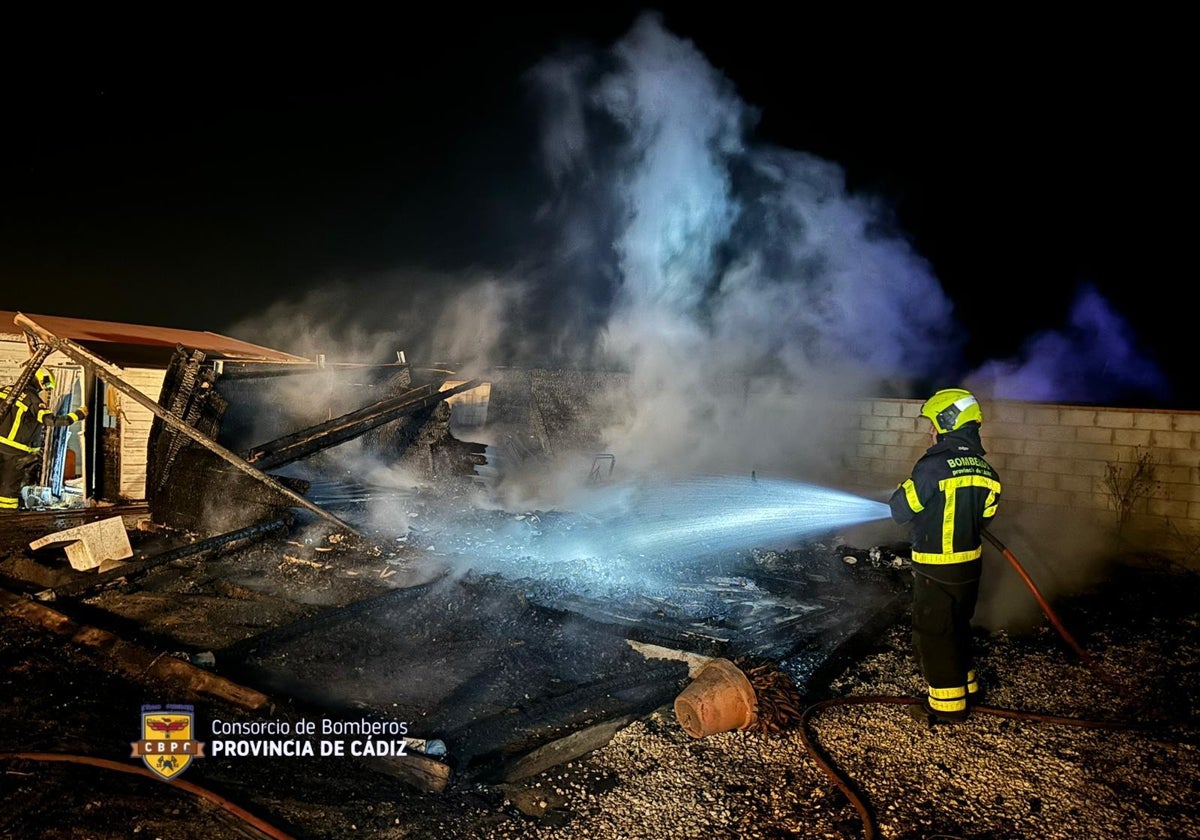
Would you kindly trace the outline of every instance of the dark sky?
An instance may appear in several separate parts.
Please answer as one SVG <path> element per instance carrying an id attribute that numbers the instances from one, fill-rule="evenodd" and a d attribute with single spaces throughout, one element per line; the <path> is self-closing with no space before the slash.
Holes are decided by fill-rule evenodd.
<path id="1" fill-rule="evenodd" d="M 536 133 L 522 96 L 522 72 L 569 41 L 613 42 L 627 31 L 638 10 L 633 4 L 607 4 L 602 12 L 512 10 L 469 19 L 457 8 L 396 19 L 143 21 L 141 30 L 109 19 L 69 37 L 45 28 L 33 31 L 4 74 L 4 129 L 0 144 L 0 308 L 223 331 L 279 298 L 331 277 L 417 263 L 452 269 L 469 244 L 479 259 L 501 263 L 515 254 L 525 221 L 507 203 L 527 187 Z M 1200 390 L 1190 384 L 1192 307 L 1183 300 L 1193 273 L 1182 255 L 1183 213 L 1191 214 L 1191 137 L 1182 119 L 1190 107 L 1171 21 L 1008 19 L 871 19 L 866 11 L 820 17 L 799 10 L 787 19 L 742 5 L 706 12 L 665 3 L 664 25 L 694 43 L 760 114 L 754 139 L 809 152 L 843 165 L 851 188 L 884 196 L 916 250 L 927 258 L 971 333 L 968 351 L 976 361 L 1015 353 L 1030 334 L 1062 324 L 1080 282 L 1095 284 L 1175 384 L 1170 404 L 1200 409 Z"/>

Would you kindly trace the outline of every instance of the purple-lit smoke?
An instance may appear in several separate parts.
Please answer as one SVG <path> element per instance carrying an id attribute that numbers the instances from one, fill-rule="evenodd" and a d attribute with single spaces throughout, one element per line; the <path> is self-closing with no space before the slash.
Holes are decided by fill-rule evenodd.
<path id="1" fill-rule="evenodd" d="M 1017 359 L 989 362 L 971 376 L 968 384 L 978 392 L 994 398 L 1052 402 L 1100 402 L 1134 393 L 1160 397 L 1166 394 L 1166 382 L 1160 370 L 1140 353 L 1129 326 L 1094 287 L 1083 286 L 1073 302 L 1068 326 L 1062 330 L 1042 332 L 1029 338 Z"/>

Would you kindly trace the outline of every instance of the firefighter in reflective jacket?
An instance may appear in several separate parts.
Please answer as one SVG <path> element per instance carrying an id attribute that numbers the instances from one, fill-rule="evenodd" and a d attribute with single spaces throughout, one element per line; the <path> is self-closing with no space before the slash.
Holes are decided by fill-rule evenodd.
<path id="1" fill-rule="evenodd" d="M 40 368 L 18 397 L 0 419 L 0 513 L 18 510 L 20 502 L 20 490 L 26 483 L 30 469 L 40 462 L 43 429 L 48 426 L 68 426 L 87 416 L 87 408 L 83 406 L 65 415 L 56 415 L 47 410 L 41 398 L 41 390 L 53 390 L 55 383 L 52 374 L 44 368 Z M 0 400 L 5 400 L 9 394 L 6 388 L 0 388 Z"/>
<path id="2" fill-rule="evenodd" d="M 971 622 L 976 606 L 982 562 L 982 530 L 995 514 L 1002 487 L 996 472 L 986 460 L 980 437 L 982 411 L 975 397 L 964 389 L 939 390 L 922 405 L 921 414 L 931 422 L 932 445 L 914 466 L 911 476 L 898 487 L 889 500 L 892 518 L 900 524 L 911 523 L 914 579 L 912 624 L 914 654 L 928 686 L 928 695 L 910 709 L 915 716 L 928 722 L 955 722 L 967 717 L 969 703 L 981 697 L 971 652 Z"/>

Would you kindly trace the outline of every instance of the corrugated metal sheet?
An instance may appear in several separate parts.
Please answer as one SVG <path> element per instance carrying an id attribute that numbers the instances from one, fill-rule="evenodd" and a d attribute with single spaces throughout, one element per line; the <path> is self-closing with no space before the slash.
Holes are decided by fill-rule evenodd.
<path id="1" fill-rule="evenodd" d="M 98 342 L 168 348 L 181 344 L 186 347 L 225 358 L 294 363 L 312 362 L 305 358 L 207 331 L 199 331 L 67 317 L 22 313 L 57 336 L 79 342 Z M 0 310 L 0 335 L 21 338 L 23 334 L 14 322 L 17 312 Z"/>

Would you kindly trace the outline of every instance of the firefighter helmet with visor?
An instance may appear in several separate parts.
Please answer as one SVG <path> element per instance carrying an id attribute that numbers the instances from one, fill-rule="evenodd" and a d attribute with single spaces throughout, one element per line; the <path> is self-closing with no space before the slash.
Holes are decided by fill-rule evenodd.
<path id="1" fill-rule="evenodd" d="M 44 390 L 54 390 L 56 383 L 55 378 L 49 369 L 42 367 L 37 370 L 35 376 L 38 386 Z"/>
<path id="2" fill-rule="evenodd" d="M 963 389 L 945 389 L 937 392 L 925 401 L 921 408 L 921 414 L 929 419 L 938 433 L 943 434 L 959 429 L 969 422 L 982 422 L 982 412 L 977 400 L 971 393 Z"/>

